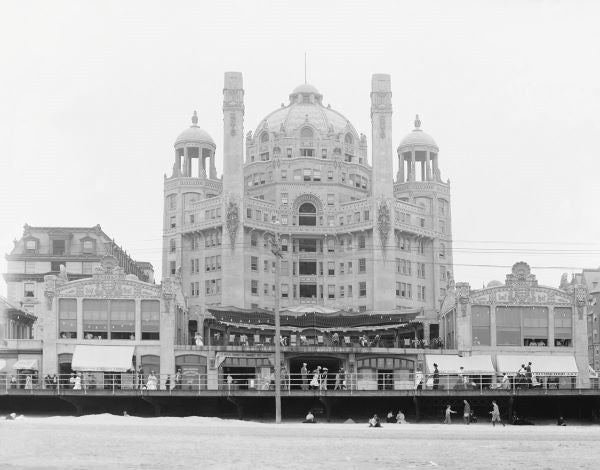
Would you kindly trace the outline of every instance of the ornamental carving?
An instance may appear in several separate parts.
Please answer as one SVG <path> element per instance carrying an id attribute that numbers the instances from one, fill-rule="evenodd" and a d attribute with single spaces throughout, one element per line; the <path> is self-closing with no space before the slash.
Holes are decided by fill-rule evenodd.
<path id="1" fill-rule="evenodd" d="M 588 295 L 586 287 L 583 285 L 579 284 L 575 286 L 574 291 L 575 302 L 578 313 L 579 319 L 582 320 L 583 318 L 583 311 L 586 304 L 586 300 Z"/>
<path id="2" fill-rule="evenodd" d="M 236 237 L 239 226 L 239 208 L 236 202 L 232 200 L 229 200 L 226 210 L 226 227 L 229 233 L 230 240 L 231 244 L 231 249 L 234 250 Z"/>
<path id="3" fill-rule="evenodd" d="M 385 250 L 391 227 L 391 213 L 387 201 L 382 199 L 378 204 L 377 217 L 377 225 L 380 237 L 381 244 L 383 249 Z"/>
<path id="4" fill-rule="evenodd" d="M 460 306 L 462 316 L 466 316 L 467 305 L 469 304 L 470 300 L 470 284 L 463 282 L 459 282 L 461 283 L 456 283 L 456 298 L 457 306 Z"/>

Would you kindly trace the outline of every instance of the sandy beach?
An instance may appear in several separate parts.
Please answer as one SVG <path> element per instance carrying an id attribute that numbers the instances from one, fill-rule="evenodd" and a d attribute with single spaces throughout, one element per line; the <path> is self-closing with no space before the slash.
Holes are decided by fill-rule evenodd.
<path id="1" fill-rule="evenodd" d="M 104 414 L 79 417 L 26 417 L 12 421 L 0 421 L 0 469 L 60 468 L 64 469 L 137 468 L 152 469 L 207 468 L 288 468 L 292 469 L 317 468 L 424 468 L 475 469 L 488 468 L 517 469 L 521 468 L 558 469 L 567 468 L 596 469 L 600 455 L 597 443 L 600 438 L 600 426 L 593 425 L 506 427 L 492 427 L 488 422 L 465 426 L 458 422 L 452 425 L 430 424 L 385 425 L 380 429 L 369 429 L 366 424 L 319 423 L 312 425 L 293 423 L 276 424 L 197 417 L 175 418 L 171 417 L 157 418 L 124 417 Z"/>

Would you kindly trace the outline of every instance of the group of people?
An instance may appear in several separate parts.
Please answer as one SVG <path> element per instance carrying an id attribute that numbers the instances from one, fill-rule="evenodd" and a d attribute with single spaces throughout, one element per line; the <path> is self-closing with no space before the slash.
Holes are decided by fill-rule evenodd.
<path id="1" fill-rule="evenodd" d="M 403 411 L 399 410 L 395 416 L 391 409 L 386 416 L 386 423 L 407 424 Z M 379 414 L 374 414 L 369 420 L 369 427 L 381 427 L 381 420 L 378 415 Z"/>
<path id="2" fill-rule="evenodd" d="M 473 413 L 470 405 L 467 400 L 463 400 L 463 420 L 464 424 L 469 424 L 477 421 L 477 417 Z M 499 407 L 496 401 L 494 399 L 492 402 L 492 410 L 488 413 L 491 414 L 491 422 L 494 427 L 497 423 L 503 425 L 501 426 L 505 426 L 501 419 Z M 444 424 L 451 424 L 451 415 L 458 413 L 452 409 L 450 404 L 448 404 L 445 410 L 445 415 Z"/>
<path id="3" fill-rule="evenodd" d="M 300 370 L 301 380 L 301 390 L 328 390 L 329 371 L 328 368 L 319 366 L 311 372 L 312 377 L 309 380 L 309 372 L 307 368 L 307 363 L 304 362 Z M 344 368 L 340 368 L 335 374 L 334 390 L 347 390 L 347 376 Z"/>

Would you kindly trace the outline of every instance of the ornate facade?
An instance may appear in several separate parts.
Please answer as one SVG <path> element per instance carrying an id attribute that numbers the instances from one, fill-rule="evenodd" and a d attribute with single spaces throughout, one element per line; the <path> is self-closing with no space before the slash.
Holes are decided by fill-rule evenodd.
<path id="1" fill-rule="evenodd" d="M 365 135 L 357 131 L 347 118 L 323 102 L 323 96 L 313 85 L 301 84 L 289 94 L 289 101 L 262 119 L 254 130 L 244 134 L 244 92 L 241 73 L 225 73 L 223 109 L 224 123 L 223 176 L 218 179 L 214 165 L 216 148 L 213 139 L 198 126 L 197 114 L 192 119 L 192 126 L 176 138 L 173 171 L 164 181 L 163 273 L 167 276 L 180 273 L 192 316 L 200 332 L 204 319 L 211 316 L 207 308 L 226 306 L 249 309 L 274 310 L 276 283 L 279 283 L 281 309 L 312 305 L 350 313 L 420 311 L 428 338 L 430 324 L 437 324 L 437 313 L 452 274 L 452 245 L 449 183 L 442 180 L 438 164 L 439 150 L 433 138 L 424 132 L 417 116 L 414 130 L 403 139 L 397 149 L 399 170 L 394 181 L 391 88 L 389 75 L 373 75 L 371 93 L 371 154 L 370 159 Z M 283 255 L 279 273 L 268 241 L 276 234 L 280 235 Z"/>
<path id="2" fill-rule="evenodd" d="M 441 315 L 441 331 L 447 348 L 455 349 L 463 356 L 489 356 L 497 372 L 515 376 L 521 365 L 531 362 L 533 371 L 540 377 L 550 377 L 559 385 L 571 386 L 574 380 L 578 386 L 589 386 L 587 318 L 587 287 L 577 283 L 570 292 L 539 285 L 528 264 L 518 261 L 507 276 L 504 284 L 493 280 L 485 289 L 471 290 L 469 283 L 458 283 L 450 288 L 442 306 Z"/>

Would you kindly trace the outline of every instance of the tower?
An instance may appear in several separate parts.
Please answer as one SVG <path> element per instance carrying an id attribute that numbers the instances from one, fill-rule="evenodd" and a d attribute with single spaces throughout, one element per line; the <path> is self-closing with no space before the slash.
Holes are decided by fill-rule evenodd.
<path id="1" fill-rule="evenodd" d="M 244 193 L 243 153 L 244 136 L 243 129 L 244 103 L 243 99 L 244 95 L 242 74 L 238 72 L 226 72 L 224 78 L 223 122 L 224 126 L 223 183 L 223 212 L 224 216 L 222 250 L 223 276 L 223 292 L 228 293 L 225 302 L 230 305 L 238 307 L 244 307 L 245 278 L 244 273 Z"/>
<path id="2" fill-rule="evenodd" d="M 394 292 L 394 258 L 390 253 L 393 246 L 389 240 L 393 240 L 393 222 L 394 204 L 393 193 L 392 126 L 391 83 L 390 76 L 386 74 L 373 74 L 372 78 L 371 105 L 372 137 L 372 162 L 373 170 L 372 201 L 373 205 L 372 212 L 375 216 L 375 222 L 373 226 L 373 244 L 371 248 L 373 255 L 373 267 L 372 271 L 374 292 L 373 305 L 374 310 L 390 310 L 395 308 L 395 298 L 390 295 L 378 295 L 377 292 L 388 293 Z"/>

